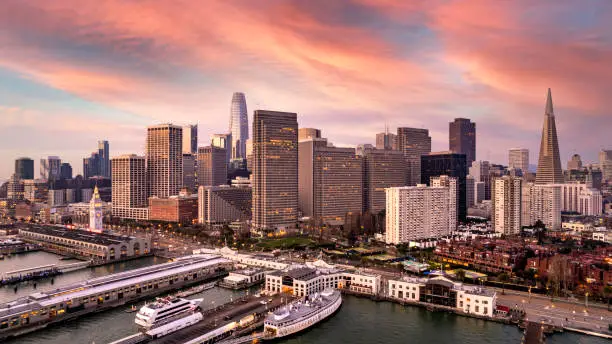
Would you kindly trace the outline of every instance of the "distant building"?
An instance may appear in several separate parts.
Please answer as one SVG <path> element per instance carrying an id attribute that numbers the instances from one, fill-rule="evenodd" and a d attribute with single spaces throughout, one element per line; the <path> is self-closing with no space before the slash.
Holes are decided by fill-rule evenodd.
<path id="1" fill-rule="evenodd" d="M 93 152 L 89 157 L 83 158 L 83 175 L 85 179 L 91 178 L 92 177 L 101 175 L 101 161 L 100 156 L 98 152 Z"/>
<path id="2" fill-rule="evenodd" d="M 529 150 L 524 148 L 513 148 L 509 150 L 508 163 L 508 169 L 519 169 L 525 174 L 529 172 Z"/>
<path id="3" fill-rule="evenodd" d="M 521 227 L 521 203 L 522 181 L 519 177 L 504 176 L 495 178 L 492 182 L 492 226 L 495 232 L 506 235 L 515 235 L 520 233 Z"/>
<path id="4" fill-rule="evenodd" d="M 60 178 L 60 173 L 61 159 L 56 156 L 50 156 L 45 159 L 40 159 L 40 178 L 46 180 L 56 180 Z"/>
<path id="5" fill-rule="evenodd" d="M 582 161 L 580 155 L 576 154 L 573 154 L 567 164 L 567 170 L 581 170 L 582 168 Z"/>
<path id="6" fill-rule="evenodd" d="M 240 92 L 235 92 L 232 97 L 230 114 L 229 131 L 231 134 L 232 141 L 231 148 L 232 149 L 231 160 L 244 160 L 247 158 L 246 153 L 246 140 L 249 139 L 248 114 L 245 95 Z"/>
<path id="7" fill-rule="evenodd" d="M 191 224 L 198 218 L 198 200 L 197 195 L 193 195 L 185 196 L 177 195 L 167 198 L 149 197 L 149 220 L 153 220 L 186 224 Z"/>
<path id="8" fill-rule="evenodd" d="M 602 172 L 602 174 L 603 180 L 610 181 L 612 181 L 612 150 L 601 150 L 599 153 L 599 165 Z"/>
<path id="9" fill-rule="evenodd" d="M 416 186 L 386 188 L 386 224 L 385 243 L 390 244 L 399 244 L 421 239 L 438 238 L 449 235 L 452 229 L 450 223 L 454 222 L 450 219 L 451 209 L 456 199 L 449 187 L 430 187 L 420 184 Z"/>
<path id="10" fill-rule="evenodd" d="M 598 216 L 602 214 L 603 202 L 602 193 L 598 190 L 590 187 L 585 183 L 565 183 L 561 184 L 554 184 L 560 188 L 561 198 L 561 211 L 566 212 L 574 212 L 589 216 Z"/>
<path id="11" fill-rule="evenodd" d="M 449 123 L 449 150 L 454 153 L 465 154 L 467 166 L 470 166 L 472 162 L 476 160 L 476 124 L 465 118 L 455 118 L 455 121 Z"/>
<path id="12" fill-rule="evenodd" d="M 252 168 L 253 202 L 253 219 L 252 226 L 256 231 L 294 228 L 297 224 L 298 214 L 298 132 L 297 114 L 293 113 L 259 110 L 255 110 L 253 125 L 253 164 Z"/>
<path id="13" fill-rule="evenodd" d="M 15 174 L 18 179 L 26 180 L 24 179 L 34 179 L 34 162 L 32 159 L 25 157 L 20 157 L 15 162 Z"/>
<path id="14" fill-rule="evenodd" d="M 298 206 L 304 216 L 313 218 L 317 224 L 343 225 L 347 214 L 360 214 L 363 208 L 362 199 L 363 170 L 362 159 L 356 156 L 354 148 L 340 148 L 327 145 L 327 139 L 305 139 L 299 142 L 298 157 L 299 170 L 298 177 Z"/>
<path id="15" fill-rule="evenodd" d="M 65 205 L 66 203 L 65 194 L 66 196 L 65 189 L 50 189 L 48 192 L 48 197 L 47 204 L 52 207 L 57 206 Z"/>
<path id="16" fill-rule="evenodd" d="M 321 131 L 320 129 L 312 128 L 299 128 L 298 131 L 298 141 L 301 141 L 311 139 L 316 139 L 321 138 Z"/>
<path id="17" fill-rule="evenodd" d="M 522 207 L 521 226 L 533 226 L 539 220 L 545 225 L 547 229 L 554 230 L 559 230 L 561 227 L 561 188 L 557 185 L 551 184 L 537 185 L 533 183 L 524 183 L 522 186 Z"/>
<path id="18" fill-rule="evenodd" d="M 364 172 L 363 179 L 363 200 L 364 212 L 368 211 L 372 214 L 377 214 L 386 208 L 386 200 L 385 189 L 391 187 L 398 187 L 406 185 L 406 177 L 407 163 L 402 152 L 393 150 L 382 150 L 370 148 L 362 151 L 361 155 L 363 159 L 363 168 Z"/>
<path id="19" fill-rule="evenodd" d="M 487 161 L 474 161 L 469 169 L 469 175 L 474 176 L 475 183 L 482 182 L 484 183 L 484 200 L 491 200 L 491 172 L 490 174 L 491 164 Z"/>
<path id="20" fill-rule="evenodd" d="M 187 189 L 191 192 L 195 192 L 197 184 L 196 174 L 197 176 L 196 169 L 196 155 L 189 153 L 183 153 L 182 162 L 183 178 L 182 187 Z"/>
<path id="21" fill-rule="evenodd" d="M 140 220 L 148 220 L 146 159 L 141 156 L 132 155 L 117 156 L 112 159 L 112 214 L 114 217 Z"/>
<path id="22" fill-rule="evenodd" d="M 449 152 L 437 152 L 421 156 L 421 183 L 429 185 L 432 177 L 436 177 L 444 175 L 457 178 L 458 188 L 457 217 L 459 221 L 465 221 L 467 214 L 467 201 L 466 180 L 468 168 L 465 154 L 461 154 Z"/>
<path id="23" fill-rule="evenodd" d="M 483 182 L 475 182 L 474 185 L 474 204 L 478 204 L 485 200 L 485 183 Z"/>
<path id="24" fill-rule="evenodd" d="M 183 126 L 182 131 L 182 154 L 196 154 L 198 146 L 198 125 L 196 124 L 194 125 L 189 125 Z"/>
<path id="25" fill-rule="evenodd" d="M 458 183 L 458 178 L 445 175 L 440 176 L 431 177 L 430 182 L 431 187 L 444 187 L 449 189 L 448 213 L 449 227 L 451 231 L 456 230 L 457 226 L 458 214 L 458 205 L 460 201 L 459 196 Z"/>
<path id="26" fill-rule="evenodd" d="M 211 146 L 198 148 L 197 163 L 197 178 L 199 186 L 214 186 L 227 184 L 227 174 L 226 151 L 222 148 Z"/>
<path id="27" fill-rule="evenodd" d="M 60 179 L 72 179 L 72 174 L 73 176 L 71 164 L 67 163 L 62 163 L 60 166 Z"/>
<path id="28" fill-rule="evenodd" d="M 99 175 L 106 178 L 111 178 L 110 154 L 109 147 L 109 142 L 105 140 L 100 140 L 102 141 L 98 141 L 98 145 L 99 167 Z"/>
<path id="29" fill-rule="evenodd" d="M 97 186 L 94 188 L 94 192 L 89 204 L 89 230 L 95 232 L 101 233 L 103 230 L 103 205 Z"/>
<path id="30" fill-rule="evenodd" d="M 397 129 L 397 149 L 403 153 L 408 165 L 406 185 L 415 185 L 421 182 L 422 179 L 421 174 L 421 156 L 429 154 L 431 151 L 431 138 L 427 129 L 401 127 Z"/>
<path id="31" fill-rule="evenodd" d="M 220 148 L 225 149 L 226 153 L 226 164 L 230 165 L 229 164 L 231 159 L 232 149 L 232 135 L 231 133 L 228 133 L 224 134 L 213 134 L 211 137 L 211 146 Z"/>
<path id="32" fill-rule="evenodd" d="M 544 120 L 537 171 L 536 176 L 536 184 L 546 184 L 563 183 L 563 177 L 560 159 L 559 147 L 551 94 L 551 90 L 548 88 L 548 92 L 545 110 Z"/>
<path id="33" fill-rule="evenodd" d="M 397 135 L 392 133 L 388 133 L 387 127 L 385 131 L 386 132 L 376 134 L 376 149 L 389 150 L 396 150 L 397 148 Z"/>
<path id="34" fill-rule="evenodd" d="M 208 224 L 227 224 L 237 221 L 246 221 L 251 219 L 252 205 L 252 189 L 248 187 L 212 186 L 200 186 L 198 190 L 198 222 Z"/>
<path id="35" fill-rule="evenodd" d="M 18 178 L 17 174 L 13 174 L 9 180 L 8 182 L 7 189 L 7 199 L 14 200 L 23 200 L 24 198 L 24 182 L 20 179 Z"/>
<path id="36" fill-rule="evenodd" d="M 162 125 L 151 126 L 147 128 L 147 134 L 145 154 L 147 166 L 147 181 L 149 188 L 148 195 L 163 198 L 178 194 L 182 186 L 183 177 L 182 166 L 182 127 L 170 124 L 160 124 Z"/>
<path id="37" fill-rule="evenodd" d="M 29 179 L 23 180 L 24 194 L 24 199 L 36 203 L 41 202 L 45 202 L 48 198 L 48 184 L 46 180 L 38 179 Z"/>
<path id="38" fill-rule="evenodd" d="M 468 208 L 472 207 L 475 203 L 475 198 L 476 200 L 475 193 L 475 184 L 474 177 L 469 175 L 466 178 L 466 207 Z"/>

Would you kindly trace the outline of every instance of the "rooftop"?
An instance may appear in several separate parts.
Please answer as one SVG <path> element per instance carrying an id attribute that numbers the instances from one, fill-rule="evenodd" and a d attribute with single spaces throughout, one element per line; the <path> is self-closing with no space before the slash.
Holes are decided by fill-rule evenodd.
<path id="1" fill-rule="evenodd" d="M 68 239 L 106 246 L 119 244 L 131 241 L 135 237 L 125 236 L 119 236 L 107 234 L 90 232 L 82 230 L 72 230 L 61 227 L 38 225 L 30 225 L 25 227 L 20 228 L 20 231 L 30 232 Z"/>

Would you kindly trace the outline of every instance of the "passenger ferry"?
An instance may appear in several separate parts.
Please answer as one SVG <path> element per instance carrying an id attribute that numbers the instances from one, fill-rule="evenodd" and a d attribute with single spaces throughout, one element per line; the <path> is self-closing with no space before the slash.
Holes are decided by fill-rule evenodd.
<path id="1" fill-rule="evenodd" d="M 166 297 L 164 298 L 157 298 L 155 302 L 143 306 L 136 315 L 135 322 L 142 329 L 148 330 L 157 327 L 194 313 L 203 299 L 196 299 L 190 300 L 182 298 L 170 297 Z"/>
<path id="2" fill-rule="evenodd" d="M 134 302 L 139 299 L 148 298 L 173 290 L 199 283 L 215 278 L 227 275 L 227 271 L 232 268 L 232 262 L 217 255 L 196 255 L 180 258 L 172 262 L 150 266 L 80 282 L 49 291 L 36 293 L 4 304 L 0 303 L 0 343 L 3 338 L 12 337 L 43 328 L 52 323 L 80 317 L 86 314 Z"/>
<path id="3" fill-rule="evenodd" d="M 216 284 L 216 282 L 213 282 L 191 288 L 190 289 L 179 292 L 176 295 L 176 297 L 182 298 L 190 296 L 210 289 L 214 288 Z"/>
<path id="4" fill-rule="evenodd" d="M 333 314 L 338 310 L 342 303 L 341 293 L 337 290 L 331 289 L 326 289 L 319 293 L 315 294 L 293 302 L 290 304 L 281 308 L 267 317 L 264 322 L 264 338 L 269 339 L 285 337 L 306 329 L 325 319 Z"/>

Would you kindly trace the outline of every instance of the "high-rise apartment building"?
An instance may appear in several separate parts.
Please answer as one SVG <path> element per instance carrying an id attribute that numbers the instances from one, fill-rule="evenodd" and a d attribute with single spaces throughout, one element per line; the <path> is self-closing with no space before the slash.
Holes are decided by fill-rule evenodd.
<path id="1" fill-rule="evenodd" d="M 421 156 L 421 183 L 429 185 L 432 177 L 436 177 L 444 175 L 457 178 L 458 199 L 456 203 L 458 207 L 457 212 L 457 217 L 459 221 L 465 221 L 467 214 L 467 201 L 466 180 L 468 168 L 465 154 L 454 153 L 450 152 L 437 152 Z"/>
<path id="2" fill-rule="evenodd" d="M 364 207 L 363 212 L 367 211 L 374 215 L 385 209 L 386 205 L 386 199 L 385 188 L 405 186 L 406 178 L 407 163 L 402 152 L 394 150 L 382 150 L 370 148 L 361 151 L 359 155 L 363 157 L 363 202 Z"/>
<path id="3" fill-rule="evenodd" d="M 227 184 L 228 175 L 227 174 L 226 150 L 222 148 L 211 146 L 207 146 L 198 148 L 197 163 L 197 178 L 199 186 L 215 186 Z"/>
<path id="4" fill-rule="evenodd" d="M 224 134 L 213 134 L 211 137 L 211 146 L 212 146 L 225 149 L 226 153 L 226 164 L 230 165 L 229 164 L 231 159 L 232 149 L 232 135 L 231 133 L 228 133 Z"/>
<path id="5" fill-rule="evenodd" d="M 299 128 L 298 131 L 298 141 L 301 141 L 311 139 L 317 139 L 321 138 L 321 131 L 320 129 L 312 128 Z"/>
<path id="6" fill-rule="evenodd" d="M 106 178 L 111 178 L 110 154 L 109 147 L 109 142 L 105 140 L 100 140 L 102 141 L 98 141 L 98 145 L 99 167 L 99 175 Z"/>
<path id="7" fill-rule="evenodd" d="M 522 187 L 522 207 L 521 226 L 533 226 L 537 221 L 541 221 L 548 230 L 557 230 L 561 228 L 561 190 L 560 186 L 552 184 L 543 184 L 525 183 Z"/>
<path id="8" fill-rule="evenodd" d="M 244 93 L 237 92 L 233 94 L 231 104 L 229 130 L 232 136 L 232 150 L 231 159 L 246 159 L 246 140 L 249 139 L 248 116 L 246 100 Z"/>
<path id="9" fill-rule="evenodd" d="M 421 156 L 429 154 L 431 151 L 431 138 L 427 129 L 401 127 L 397 129 L 397 149 L 403 153 L 408 165 L 408 170 L 406 184 L 409 185 L 415 185 L 421 182 Z"/>
<path id="10" fill-rule="evenodd" d="M 561 211 L 577 213 L 588 216 L 598 216 L 602 214 L 603 204 L 603 198 L 601 192 L 597 189 L 590 187 L 587 183 L 571 182 L 570 183 L 554 184 L 560 188 L 561 207 Z"/>
<path id="11" fill-rule="evenodd" d="M 326 139 L 305 139 L 299 142 L 298 157 L 299 170 L 298 177 L 298 206 L 304 216 L 313 218 L 316 225 L 326 224 L 333 225 L 343 225 L 347 214 L 360 214 L 363 207 L 362 198 L 363 172 L 362 159 L 355 155 L 355 148 L 343 148 L 328 146 Z"/>
<path id="12" fill-rule="evenodd" d="M 8 182 L 7 189 L 7 198 L 13 200 L 20 200 L 24 199 L 24 182 L 22 179 L 18 178 L 17 174 L 13 174 L 9 180 Z"/>
<path id="13" fill-rule="evenodd" d="M 581 170 L 582 168 L 582 162 L 581 158 L 579 154 L 573 154 L 569 161 L 567 163 L 567 170 L 573 171 L 574 170 Z"/>
<path id="14" fill-rule="evenodd" d="M 472 162 L 476 160 L 476 124 L 465 118 L 455 118 L 455 121 L 449 123 L 449 150 L 452 152 L 466 155 L 467 166 L 470 166 Z"/>
<path id="15" fill-rule="evenodd" d="M 612 181 L 612 150 L 601 150 L 599 153 L 599 163 L 600 169 L 602 173 L 602 178 L 603 180 Z"/>
<path id="16" fill-rule="evenodd" d="M 60 173 L 61 159 L 56 156 L 49 156 L 45 159 L 40 159 L 40 178 L 51 181 L 52 180 L 56 180 L 60 178 Z"/>
<path id="17" fill-rule="evenodd" d="M 73 173 L 71 165 L 68 163 L 62 163 L 60 166 L 60 179 L 72 179 Z"/>
<path id="18" fill-rule="evenodd" d="M 432 176 L 430 181 L 431 187 L 445 187 L 449 189 L 448 208 L 448 212 L 449 228 L 454 231 L 457 227 L 457 215 L 459 199 L 458 184 L 458 178 L 445 175 L 433 177 Z"/>
<path id="19" fill-rule="evenodd" d="M 189 153 L 183 153 L 182 158 L 182 168 L 183 172 L 182 183 L 182 187 L 187 189 L 189 193 L 195 192 L 197 187 L 196 168 L 196 155 Z"/>
<path id="20" fill-rule="evenodd" d="M 449 235 L 452 229 L 449 224 L 453 222 L 449 218 L 451 203 L 454 199 L 454 195 L 450 195 L 450 187 L 430 187 L 420 184 L 416 186 L 396 187 L 386 189 L 386 223 L 385 240 L 386 244 L 399 244 L 421 239 L 438 238 Z"/>
<path id="21" fill-rule="evenodd" d="M 546 103 L 544 119 L 538 164 L 536 176 L 536 184 L 543 184 L 564 183 L 563 175 L 561 165 L 558 140 L 555 122 L 555 118 L 551 94 L 551 90 L 548 89 L 547 99 Z"/>
<path id="22" fill-rule="evenodd" d="M 147 134 L 145 155 L 147 163 L 147 180 L 149 187 L 148 196 L 156 196 L 160 198 L 166 198 L 173 195 L 178 195 L 181 188 L 183 180 L 182 161 L 182 127 L 170 124 L 160 124 L 162 125 L 151 126 L 147 128 Z"/>
<path id="23" fill-rule="evenodd" d="M 522 181 L 519 177 L 506 176 L 494 178 L 492 182 L 492 194 L 491 198 L 492 202 L 492 226 L 495 232 L 505 235 L 515 235 L 520 233 L 521 227 L 521 205 Z"/>
<path id="24" fill-rule="evenodd" d="M 293 228 L 297 225 L 298 195 L 298 131 L 297 114 L 263 110 L 258 110 L 254 112 L 253 129 L 253 164 L 252 168 L 253 202 L 253 217 L 252 226 L 254 230 L 269 230 Z"/>
<path id="25" fill-rule="evenodd" d="M 198 125 L 196 124 L 189 125 L 183 126 L 182 131 L 182 154 L 196 154 L 198 146 Z"/>
<path id="26" fill-rule="evenodd" d="M 15 162 L 15 174 L 17 178 L 22 180 L 29 179 L 34 179 L 34 162 L 32 159 L 25 157 L 20 157 Z"/>
<path id="27" fill-rule="evenodd" d="M 148 220 L 147 182 L 146 163 L 145 156 L 127 155 L 117 156 L 112 159 L 112 217 L 143 220 Z"/>
<path id="28" fill-rule="evenodd" d="M 469 169 L 469 175 L 473 176 L 476 184 L 480 182 L 484 183 L 484 200 L 491 200 L 491 164 L 487 161 L 474 161 Z"/>
<path id="29" fill-rule="evenodd" d="M 529 150 L 524 148 L 513 148 L 509 150 L 508 161 L 508 169 L 520 169 L 525 175 L 529 170 Z"/>

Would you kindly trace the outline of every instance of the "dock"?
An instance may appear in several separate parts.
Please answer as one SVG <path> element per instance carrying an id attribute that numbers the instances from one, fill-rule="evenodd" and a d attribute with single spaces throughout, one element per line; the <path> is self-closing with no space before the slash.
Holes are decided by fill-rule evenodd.
<path id="1" fill-rule="evenodd" d="M 13 284 L 31 280 L 35 280 L 52 277 L 56 276 L 60 274 L 85 268 L 89 267 L 90 262 L 86 261 L 79 262 L 61 265 L 51 264 L 5 272 L 0 277 L 0 285 Z"/>
<path id="2" fill-rule="evenodd" d="M 522 344 L 544 344 L 545 340 L 544 325 L 534 322 L 528 322 L 525 326 L 524 336 L 523 337 Z"/>

